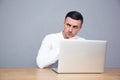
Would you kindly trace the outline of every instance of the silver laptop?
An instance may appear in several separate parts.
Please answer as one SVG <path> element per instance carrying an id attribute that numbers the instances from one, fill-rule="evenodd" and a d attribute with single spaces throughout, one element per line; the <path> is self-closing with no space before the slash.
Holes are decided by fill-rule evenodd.
<path id="1" fill-rule="evenodd" d="M 106 54 L 106 45 L 107 41 L 95 40 L 61 40 L 60 45 L 60 51 L 59 55 L 58 68 L 54 68 L 52 69 L 58 73 L 103 73 L 104 71 L 105 56 Z"/>

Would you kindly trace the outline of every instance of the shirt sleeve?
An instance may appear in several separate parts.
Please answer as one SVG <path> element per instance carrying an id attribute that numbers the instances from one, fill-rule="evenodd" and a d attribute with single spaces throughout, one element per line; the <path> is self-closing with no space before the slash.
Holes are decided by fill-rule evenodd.
<path id="1" fill-rule="evenodd" d="M 47 67 L 48 66 L 54 63 L 58 60 L 58 50 L 53 49 L 52 46 L 52 42 L 50 37 L 46 36 L 43 40 L 40 48 L 36 59 L 38 67 L 41 68 Z"/>

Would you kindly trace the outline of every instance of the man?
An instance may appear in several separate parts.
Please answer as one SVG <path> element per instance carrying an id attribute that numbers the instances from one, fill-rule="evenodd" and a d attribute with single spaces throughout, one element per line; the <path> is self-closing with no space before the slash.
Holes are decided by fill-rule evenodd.
<path id="1" fill-rule="evenodd" d="M 81 15 L 82 14 L 76 11 L 72 11 L 68 13 L 67 13 L 66 17 L 65 15 L 64 27 L 63 31 L 59 33 L 50 34 L 46 36 L 45 37 L 42 42 L 41 46 L 39 50 L 38 55 L 36 61 L 37 59 L 37 64 L 39 68 L 51 67 L 52 66 L 53 68 L 53 65 L 56 66 L 53 64 L 57 63 L 59 54 L 59 46 L 60 40 L 65 39 L 75 39 L 84 40 L 84 38 L 81 38 L 77 36 L 77 34 L 80 30 L 82 28 L 83 20 L 83 16 Z"/>

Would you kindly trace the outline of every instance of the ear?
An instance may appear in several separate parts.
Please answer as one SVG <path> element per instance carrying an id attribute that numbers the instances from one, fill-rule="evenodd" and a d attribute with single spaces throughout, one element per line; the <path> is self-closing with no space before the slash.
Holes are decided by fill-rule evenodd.
<path id="1" fill-rule="evenodd" d="M 64 25 L 66 21 L 64 19 Z"/>
<path id="2" fill-rule="evenodd" d="M 82 24 L 79 29 L 80 31 L 82 27 Z"/>

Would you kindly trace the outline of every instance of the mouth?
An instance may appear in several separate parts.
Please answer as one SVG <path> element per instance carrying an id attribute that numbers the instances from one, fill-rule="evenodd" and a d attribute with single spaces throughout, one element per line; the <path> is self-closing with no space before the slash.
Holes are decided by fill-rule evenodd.
<path id="1" fill-rule="evenodd" d="M 73 35 L 72 33 L 68 32 L 67 34 L 70 39 Z"/>

